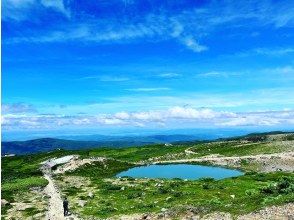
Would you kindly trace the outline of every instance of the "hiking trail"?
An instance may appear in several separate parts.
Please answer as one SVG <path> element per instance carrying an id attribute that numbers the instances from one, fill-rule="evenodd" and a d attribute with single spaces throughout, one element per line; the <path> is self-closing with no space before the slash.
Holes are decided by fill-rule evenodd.
<path id="1" fill-rule="evenodd" d="M 61 198 L 60 194 L 56 186 L 55 186 L 53 178 L 52 178 L 50 173 L 45 173 L 44 171 L 44 178 L 48 180 L 48 184 L 45 188 L 44 190 L 45 194 L 49 197 L 49 201 L 48 210 L 46 214 L 46 219 L 49 220 L 78 220 L 78 218 L 72 214 L 71 214 L 68 216 L 64 217 L 63 212 L 63 202 Z"/>

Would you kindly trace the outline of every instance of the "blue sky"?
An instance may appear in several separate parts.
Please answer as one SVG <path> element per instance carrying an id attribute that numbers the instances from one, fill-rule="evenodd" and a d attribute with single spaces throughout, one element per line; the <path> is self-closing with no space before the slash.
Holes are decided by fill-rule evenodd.
<path id="1" fill-rule="evenodd" d="M 52 130 L 64 130 L 103 131 L 118 127 L 123 131 L 129 129 L 161 129 L 219 127 L 273 127 L 292 128 L 294 123 L 294 65 L 293 61 L 294 53 L 294 1 L 197 1 L 117 0 L 113 1 L 35 0 L 2 0 L 2 128 L 4 132 Z"/>

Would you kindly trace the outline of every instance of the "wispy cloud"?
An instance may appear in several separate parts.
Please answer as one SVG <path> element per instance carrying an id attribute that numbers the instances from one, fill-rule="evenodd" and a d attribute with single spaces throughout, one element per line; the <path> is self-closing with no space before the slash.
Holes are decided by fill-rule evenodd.
<path id="1" fill-rule="evenodd" d="M 294 48 L 290 47 L 285 47 L 287 48 L 256 48 L 245 52 L 241 52 L 236 55 L 244 57 L 255 55 L 272 56 L 276 57 L 290 54 L 294 53 Z"/>
<path id="2" fill-rule="evenodd" d="M 93 75 L 95 76 L 88 76 L 80 78 L 79 77 L 79 81 L 80 79 L 85 80 L 95 80 L 95 79 L 100 81 L 103 82 L 120 82 L 129 81 L 130 79 L 129 77 L 119 76 L 113 76 L 107 75 L 97 76 Z"/>
<path id="3" fill-rule="evenodd" d="M 135 88 L 125 89 L 129 91 L 142 92 L 148 92 L 163 91 L 170 90 L 170 88 L 164 87 L 152 87 L 154 88 L 150 87 L 145 87 L 147 88 L 143 87 L 145 88 Z"/>
<path id="4" fill-rule="evenodd" d="M 123 20 L 112 17 L 106 19 L 93 14 L 79 14 L 74 11 L 76 7 L 70 7 L 64 4 L 62 0 L 55 1 L 41 0 L 43 1 L 29 0 L 20 1 L 10 0 L 5 0 L 2 4 L 4 9 L 3 12 L 3 19 L 12 19 L 22 21 L 25 15 L 31 15 L 27 11 L 41 11 L 53 9 L 68 17 L 69 21 L 65 21 L 55 25 L 41 32 L 37 29 L 31 29 L 29 33 L 22 33 L 18 36 L 12 36 L 2 42 L 7 43 L 20 43 L 22 42 L 37 43 L 73 41 L 107 42 L 129 42 L 133 40 L 146 39 L 153 39 L 157 41 L 169 40 L 173 39 L 192 51 L 197 53 L 207 51 L 208 47 L 205 43 L 205 37 L 213 34 L 216 29 L 229 27 L 237 29 L 245 24 L 254 27 L 272 26 L 275 28 L 293 26 L 294 22 L 294 13 L 292 1 L 284 2 L 277 2 L 269 4 L 267 0 L 259 1 L 250 1 L 245 3 L 241 1 L 227 1 L 223 2 L 213 1 L 200 8 L 193 8 L 180 11 L 171 15 L 163 12 L 157 13 L 153 11 L 139 18 L 128 16 Z M 289 53 L 293 49 L 285 51 L 277 51 L 278 54 Z M 258 50 L 257 53 L 265 53 L 270 54 L 270 51 Z M 73 14 L 78 14 L 78 17 L 72 18 Z M 36 13 L 36 17 L 42 15 L 41 13 Z M 70 19 L 75 19 L 73 24 Z M 234 25 L 237 21 L 239 25 Z"/>
<path id="5" fill-rule="evenodd" d="M 278 48 L 274 49 L 270 48 L 272 49 L 266 48 L 259 48 L 254 51 L 258 54 L 273 56 L 278 56 L 291 53 L 294 53 L 294 48 Z"/>
<path id="6" fill-rule="evenodd" d="M 151 21 L 151 23 L 142 24 L 122 23 L 118 28 L 116 23 L 111 23 L 107 24 L 106 21 L 98 21 L 96 22 L 91 21 L 87 22 L 83 22 L 72 25 L 68 25 L 64 24 L 56 30 L 50 30 L 44 35 L 40 35 L 37 33 L 36 35 L 21 37 L 15 37 L 5 41 L 6 44 L 26 42 L 39 43 L 61 42 L 68 41 L 83 41 L 100 43 L 101 42 L 115 42 L 128 41 L 141 38 L 151 38 L 155 36 L 159 36 L 164 34 L 165 28 L 157 25 Z"/>
<path id="7" fill-rule="evenodd" d="M 195 52 L 202 52 L 208 50 L 208 47 L 200 44 L 192 37 L 185 37 L 181 39 L 181 42 L 188 48 Z"/>
<path id="8" fill-rule="evenodd" d="M 261 70 L 261 72 L 265 73 L 266 74 L 279 74 L 281 76 L 288 76 L 293 77 L 294 75 L 294 67 L 290 65 L 286 66 L 285 66 L 273 68 L 269 68 Z"/>
<path id="9" fill-rule="evenodd" d="M 181 77 L 182 75 L 182 74 L 171 72 L 167 73 L 164 73 L 157 75 L 159 78 L 164 78 L 168 79 Z"/>
<path id="10" fill-rule="evenodd" d="M 196 74 L 194 78 L 216 78 L 225 77 L 223 78 L 235 77 L 244 76 L 253 78 L 257 76 L 256 75 L 252 75 L 252 72 L 257 73 L 259 77 L 260 76 L 264 77 L 264 76 L 268 77 L 270 75 L 268 74 L 275 75 L 286 76 L 290 76 L 290 77 L 294 75 L 294 67 L 290 65 L 285 65 L 287 66 L 281 66 L 269 68 L 250 70 L 251 69 L 235 72 L 237 71 L 222 71 L 214 70 Z"/>
<path id="11" fill-rule="evenodd" d="M 69 18 L 71 14 L 71 12 L 65 5 L 63 0 L 39 0 L 41 1 L 35 0 L 3 0 L 2 3 L 2 19 L 7 20 L 22 21 L 29 20 L 34 20 L 34 18 L 32 19 L 31 14 L 36 13 L 36 11 L 49 10 L 53 10 Z"/>
<path id="12" fill-rule="evenodd" d="M 37 110 L 32 104 L 22 103 L 14 103 L 12 104 L 2 104 L 2 114 L 17 113 L 33 113 L 37 112 Z"/>
<path id="13" fill-rule="evenodd" d="M 195 76 L 196 78 L 201 77 L 223 77 L 238 76 L 242 75 L 242 73 L 240 72 L 232 72 L 216 71 L 208 71 L 210 72 L 200 73 Z"/>

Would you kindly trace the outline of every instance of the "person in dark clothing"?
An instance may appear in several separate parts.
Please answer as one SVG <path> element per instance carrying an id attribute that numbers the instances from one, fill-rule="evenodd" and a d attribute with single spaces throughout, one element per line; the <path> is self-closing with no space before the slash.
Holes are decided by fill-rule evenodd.
<path id="1" fill-rule="evenodd" d="M 66 197 L 63 202 L 64 214 L 64 216 L 67 216 L 68 214 L 68 201 Z"/>

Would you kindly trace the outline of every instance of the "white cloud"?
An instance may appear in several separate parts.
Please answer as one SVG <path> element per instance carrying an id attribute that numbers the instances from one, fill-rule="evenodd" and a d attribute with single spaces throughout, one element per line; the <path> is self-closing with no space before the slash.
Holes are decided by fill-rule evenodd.
<path id="1" fill-rule="evenodd" d="M 129 119 L 130 117 L 129 113 L 125 112 L 119 112 L 115 114 L 114 117 L 118 119 L 125 120 Z"/>
<path id="2" fill-rule="evenodd" d="M 210 109 L 199 109 L 201 110 L 190 108 L 185 108 L 177 106 L 177 107 L 170 108 L 167 113 L 166 117 L 173 118 L 193 119 L 197 119 L 201 118 L 204 119 L 209 118 L 214 118 L 218 114 Z"/>
<path id="3" fill-rule="evenodd" d="M 109 125 L 120 125 L 125 124 L 125 121 L 121 120 L 122 119 L 112 118 L 102 118 L 104 119 L 99 119 L 98 122 L 102 123 L 100 124 Z"/>

